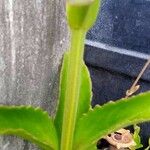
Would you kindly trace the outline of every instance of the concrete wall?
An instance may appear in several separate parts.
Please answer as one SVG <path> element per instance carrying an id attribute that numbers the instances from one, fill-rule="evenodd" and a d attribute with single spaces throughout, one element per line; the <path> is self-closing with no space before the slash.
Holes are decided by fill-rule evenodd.
<path id="1" fill-rule="evenodd" d="M 27 105 L 40 106 L 44 109 L 48 111 L 52 114 L 54 112 L 56 103 L 57 96 L 59 69 L 63 52 L 67 49 L 68 37 L 68 31 L 66 26 L 65 13 L 65 6 L 63 0 L 0 0 L 0 104 L 15 105 L 20 105 L 24 104 Z M 0 150 L 29 150 L 37 149 L 32 145 L 28 144 L 28 142 L 18 139 L 10 137 L 0 137 Z"/>

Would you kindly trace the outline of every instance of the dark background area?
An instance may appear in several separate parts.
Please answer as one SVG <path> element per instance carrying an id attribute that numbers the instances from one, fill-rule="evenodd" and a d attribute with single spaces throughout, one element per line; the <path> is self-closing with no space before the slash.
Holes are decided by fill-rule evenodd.
<path id="1" fill-rule="evenodd" d="M 89 32 L 87 36 L 86 45 L 85 60 L 88 67 L 90 71 L 91 76 L 93 85 L 93 98 L 92 105 L 100 104 L 104 104 L 110 100 L 116 100 L 121 98 L 125 96 L 126 90 L 129 89 L 145 63 L 150 56 L 150 0 L 102 0 L 101 12 L 100 13 L 96 25 Z M 142 77 L 139 83 L 141 87 L 138 93 L 150 90 L 150 66 L 148 68 Z M 150 136 L 150 123 L 145 123 L 140 125 L 141 129 L 142 140 L 145 146 L 147 146 L 148 139 Z"/>
<path id="2" fill-rule="evenodd" d="M 149 52 L 150 46 L 150 1 L 148 0 L 102 0 L 101 14 L 99 15 L 97 23 L 87 36 L 87 39 L 94 40 L 101 42 L 104 42 L 110 44 L 114 46 L 121 47 L 128 49 L 132 49 L 134 51 L 139 51 L 141 52 L 150 54 L 150 50 Z"/>

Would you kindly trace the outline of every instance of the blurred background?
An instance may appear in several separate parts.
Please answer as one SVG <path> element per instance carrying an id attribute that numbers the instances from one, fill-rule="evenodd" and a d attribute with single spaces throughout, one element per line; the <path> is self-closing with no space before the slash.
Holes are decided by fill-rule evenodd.
<path id="1" fill-rule="evenodd" d="M 116 100 L 125 97 L 126 92 L 131 86 L 146 62 L 150 57 L 150 0 L 102 0 L 102 4 L 101 8 L 96 25 L 91 29 L 87 35 L 86 46 L 85 60 L 90 72 L 92 78 L 93 88 L 93 98 L 92 105 L 103 104 L 110 100 Z M 139 91 L 135 94 L 142 92 L 150 90 L 150 66 L 149 66 L 142 77 L 139 83 L 141 87 Z M 150 137 L 150 123 L 145 123 L 139 126 L 141 126 L 142 143 L 143 141 L 145 146 L 146 146 L 148 142 L 148 138 Z"/>

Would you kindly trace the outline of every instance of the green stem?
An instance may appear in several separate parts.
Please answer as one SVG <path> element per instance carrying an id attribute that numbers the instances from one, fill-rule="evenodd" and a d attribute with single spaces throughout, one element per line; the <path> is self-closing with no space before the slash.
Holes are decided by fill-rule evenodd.
<path id="1" fill-rule="evenodd" d="M 72 30 L 71 48 L 70 51 L 69 64 L 68 68 L 69 68 L 67 76 L 67 85 L 65 95 L 66 98 L 64 108 L 64 114 L 62 128 L 61 146 L 61 150 L 72 150 L 73 141 L 76 122 L 77 113 L 79 100 L 79 89 L 80 85 L 78 84 L 80 81 L 81 67 L 83 59 L 84 49 L 84 44 L 85 36 L 86 32 L 82 30 Z"/>

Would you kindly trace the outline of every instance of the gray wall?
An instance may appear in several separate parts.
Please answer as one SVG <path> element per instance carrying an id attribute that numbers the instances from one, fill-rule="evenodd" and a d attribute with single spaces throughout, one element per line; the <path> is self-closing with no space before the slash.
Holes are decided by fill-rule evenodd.
<path id="1" fill-rule="evenodd" d="M 67 49 L 68 37 L 68 31 L 66 25 L 65 17 L 64 0 L 0 0 L 0 104 L 15 105 L 20 105 L 24 104 L 27 105 L 40 106 L 52 114 L 55 110 L 56 101 L 57 97 L 58 81 L 59 69 L 63 52 Z M 0 150 L 24 150 L 33 149 L 35 147 L 19 139 L 14 138 L 10 137 L 0 137 Z"/>

